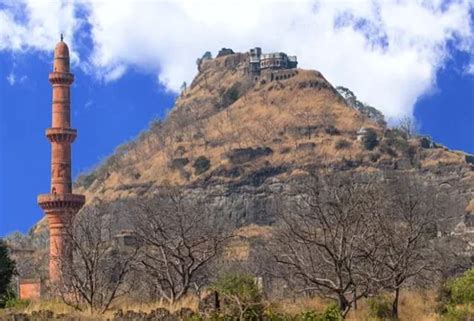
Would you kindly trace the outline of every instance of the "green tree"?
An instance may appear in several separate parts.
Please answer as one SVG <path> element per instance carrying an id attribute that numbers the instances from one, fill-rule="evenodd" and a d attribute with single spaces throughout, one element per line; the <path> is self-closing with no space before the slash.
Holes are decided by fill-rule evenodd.
<path id="1" fill-rule="evenodd" d="M 378 144 L 377 134 L 374 129 L 368 128 L 363 138 L 362 139 L 365 149 L 369 150 L 373 150 Z"/>
<path id="2" fill-rule="evenodd" d="M 455 279 L 451 282 L 449 286 L 451 291 L 451 298 L 453 303 L 458 304 L 470 304 L 474 303 L 474 268 L 467 271 L 461 276 Z"/>
<path id="3" fill-rule="evenodd" d="M 15 271 L 15 262 L 10 258 L 7 247 L 4 241 L 0 239 L 0 308 L 3 308 L 5 304 L 5 301 L 11 292 L 10 289 L 10 285 L 12 277 Z"/>
<path id="4" fill-rule="evenodd" d="M 223 299 L 224 305 L 223 310 L 233 316 L 238 317 L 238 320 L 259 320 L 263 312 L 262 297 L 262 293 L 255 282 L 255 278 L 251 275 L 229 274 L 221 277 L 215 282 L 213 287 Z"/>

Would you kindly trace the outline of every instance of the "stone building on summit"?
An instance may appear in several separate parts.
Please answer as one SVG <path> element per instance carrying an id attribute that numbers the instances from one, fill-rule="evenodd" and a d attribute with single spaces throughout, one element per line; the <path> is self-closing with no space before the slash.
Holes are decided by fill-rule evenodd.
<path id="1" fill-rule="evenodd" d="M 261 47 L 251 48 L 249 54 L 249 72 L 253 75 L 260 75 L 262 71 L 264 72 L 268 70 L 277 70 L 292 69 L 297 68 L 297 56 L 289 56 L 285 53 L 281 52 L 269 53 L 262 53 Z"/>
<path id="2" fill-rule="evenodd" d="M 70 87 L 74 80 L 74 75 L 70 73 L 69 50 L 61 35 L 61 40 L 56 46 L 54 53 L 54 63 L 53 70 L 49 75 L 49 80 L 52 85 L 53 92 L 52 99 L 52 126 L 46 130 L 46 136 L 51 144 L 51 186 L 50 193 L 38 195 L 38 204 L 44 210 L 48 222 L 50 234 L 49 276 L 52 283 L 59 281 L 61 273 L 61 262 L 73 258 L 67 243 L 67 231 L 75 215 L 85 203 L 85 196 L 72 193 L 71 166 L 71 146 L 77 135 L 76 129 L 71 128 L 71 118 Z"/>
<path id="3" fill-rule="evenodd" d="M 297 71 L 296 70 L 298 62 L 296 56 L 288 56 L 285 52 L 263 53 L 260 47 L 256 47 L 249 50 L 249 63 L 248 70 L 249 74 L 255 81 L 261 78 L 263 78 L 269 81 L 287 79 L 296 75 Z"/>

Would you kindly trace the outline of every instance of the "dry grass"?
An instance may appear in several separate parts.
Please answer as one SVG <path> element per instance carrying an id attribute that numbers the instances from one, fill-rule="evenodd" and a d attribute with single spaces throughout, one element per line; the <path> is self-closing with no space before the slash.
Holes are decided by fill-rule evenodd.
<path id="1" fill-rule="evenodd" d="M 439 320 L 439 318 L 435 311 L 436 307 L 436 295 L 434 291 L 406 291 L 401 293 L 399 312 L 399 321 L 432 321 Z M 348 320 L 357 321 L 367 320 L 369 315 L 369 309 L 366 301 L 362 301 L 358 310 L 352 312 Z"/>
<path id="2" fill-rule="evenodd" d="M 270 226 L 265 226 L 253 224 L 251 224 L 240 228 L 236 233 L 237 236 L 248 238 L 258 237 L 259 238 L 267 239 L 271 237 L 273 228 Z"/>
<path id="3" fill-rule="evenodd" d="M 56 315 L 64 314 L 66 315 L 75 317 L 79 320 L 89 321 L 96 320 L 108 320 L 112 318 L 115 312 L 119 309 L 123 311 L 131 311 L 148 313 L 159 308 L 165 308 L 171 312 L 174 312 L 182 308 L 189 308 L 195 311 L 197 310 L 199 299 L 195 296 L 189 295 L 178 302 L 172 305 L 169 304 L 164 301 L 146 302 L 148 303 L 132 301 L 130 299 L 124 298 L 117 300 L 111 308 L 103 314 L 92 314 L 88 311 L 78 311 L 58 300 L 44 300 L 31 302 L 26 308 L 20 309 L 13 309 L 14 312 L 19 313 L 24 313 L 30 315 L 36 311 L 51 311 Z M 0 310 L 0 321 L 9 311 L 0 309 Z"/>
<path id="4" fill-rule="evenodd" d="M 175 304 L 170 305 L 163 301 L 149 302 L 138 302 L 125 298 L 116 301 L 112 308 L 103 315 L 91 315 L 87 312 L 81 312 L 75 311 L 70 307 L 58 301 L 48 300 L 33 302 L 25 309 L 16 311 L 30 314 L 34 311 L 47 310 L 53 311 L 56 314 L 65 314 L 78 317 L 81 320 L 103 320 L 112 318 L 115 312 L 119 309 L 126 311 L 144 312 L 148 313 L 157 308 L 165 308 L 173 312 L 183 308 L 189 308 L 197 312 L 199 299 L 195 296 L 188 296 Z M 399 321 L 441 321 L 440 317 L 435 313 L 436 305 L 436 294 L 434 290 L 422 291 L 408 290 L 401 293 L 399 312 Z M 275 312 L 284 313 L 294 315 L 310 310 L 322 312 L 331 301 L 320 297 L 314 298 L 302 298 L 273 300 L 267 301 L 266 306 Z M 349 321 L 364 321 L 371 320 L 367 300 L 363 299 L 358 302 L 358 309 L 350 312 L 346 319 Z M 5 311 L 0 310 L 0 319 L 5 313 Z M 470 310 L 474 316 L 474 305 Z"/>
<path id="5" fill-rule="evenodd" d="M 119 300 L 117 300 L 112 308 L 112 310 L 122 309 L 124 311 L 132 311 L 139 312 L 139 311 L 147 313 L 159 308 L 165 308 L 171 312 L 174 312 L 182 308 L 188 308 L 197 311 L 199 300 L 196 296 L 189 295 L 172 305 L 163 300 L 159 301 L 151 302 L 142 302 L 132 301 L 126 298 Z"/>
<path id="6" fill-rule="evenodd" d="M 226 60 L 235 58 L 225 57 L 205 62 L 204 71 L 197 76 L 196 85 L 177 100 L 174 112 L 184 117 L 169 117 L 181 120 L 189 117 L 189 121 L 172 132 L 181 136 L 179 143 L 171 138 L 165 138 L 167 145 L 161 148 L 150 148 L 149 141 L 141 142 L 125 155 L 124 163 L 131 164 L 125 169 L 135 169 L 140 175 L 139 179 L 125 173 L 124 166 L 111 171 L 107 179 L 98 186 L 93 184 L 88 190 L 77 190 L 86 195 L 87 200 L 92 200 L 97 193 L 103 199 L 110 200 L 133 196 L 133 191 L 116 190 L 115 187 L 125 184 L 153 181 L 158 185 L 165 183 L 181 185 L 197 179 L 191 164 L 199 155 L 204 155 L 212 161 L 209 172 L 222 165 L 229 165 L 224 155 L 231 149 L 263 146 L 272 148 L 275 152 L 250 164 L 258 169 L 265 161 L 274 166 L 291 163 L 308 163 L 318 159 L 330 163 L 343 157 L 350 158 L 361 152 L 360 144 L 353 143 L 351 147 L 344 150 L 336 150 L 334 146 L 337 136 L 333 137 L 321 132 L 309 139 L 293 136 L 286 130 L 289 128 L 323 124 L 325 117 L 329 117 L 347 140 L 353 140 L 352 134 L 362 126 L 365 126 L 371 122 L 363 118 L 354 110 L 345 106 L 333 92 L 326 88 L 299 88 L 302 83 L 315 82 L 329 84 L 318 72 L 313 71 L 299 70 L 298 75 L 285 81 L 268 83 L 263 85 L 258 84 L 224 110 L 215 110 L 215 104 L 220 98 L 222 90 L 230 87 L 237 82 L 243 83 L 248 80 L 241 70 L 225 68 Z M 168 164 L 178 146 L 182 146 L 187 151 L 180 157 L 187 157 L 191 162 L 183 168 L 190 175 L 189 180 L 178 171 L 169 169 Z M 317 145 L 313 152 L 295 152 L 295 148 L 299 143 L 312 142 Z M 280 146 L 291 146 L 292 152 L 285 154 L 279 154 Z M 203 113 L 207 115 L 205 121 L 195 122 L 196 116 Z M 196 138 L 197 130 L 206 138 Z M 221 142 L 209 146 L 206 142 Z M 159 139 L 151 136 L 151 141 Z"/>
<path id="7" fill-rule="evenodd" d="M 306 298 L 286 299 L 274 301 L 269 301 L 269 307 L 276 312 L 294 315 L 301 313 L 301 312 L 314 310 L 315 311 L 323 311 L 328 304 L 330 304 L 329 300 L 317 297 L 315 298 Z"/>
<path id="8" fill-rule="evenodd" d="M 399 321 L 435 321 L 439 320 L 439 316 L 435 313 L 436 305 L 436 296 L 435 291 L 406 291 L 401 293 L 400 305 L 399 310 L 400 316 Z M 294 300 L 283 300 L 271 302 L 271 306 L 276 311 L 291 314 L 297 314 L 308 310 L 323 311 L 330 302 L 328 299 L 316 298 L 301 298 Z M 369 306 L 367 300 L 363 299 L 358 302 L 358 310 L 351 310 L 346 320 L 351 321 L 363 321 L 370 320 Z"/>
<path id="9" fill-rule="evenodd" d="M 421 163 L 423 167 L 434 167 L 448 165 L 464 163 L 464 157 L 458 153 L 444 150 L 445 149 L 435 149 L 433 150 L 429 150 L 425 151 L 425 157 Z"/>
<path id="10" fill-rule="evenodd" d="M 47 310 L 52 311 L 56 314 L 69 314 L 76 313 L 76 311 L 71 307 L 58 300 L 43 300 L 39 301 L 32 301 L 24 311 L 25 313 L 30 314 L 34 311 Z"/>

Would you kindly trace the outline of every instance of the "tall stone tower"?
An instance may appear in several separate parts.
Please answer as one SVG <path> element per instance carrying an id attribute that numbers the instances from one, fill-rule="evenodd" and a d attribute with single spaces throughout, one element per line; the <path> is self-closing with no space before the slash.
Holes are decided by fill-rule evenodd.
<path id="1" fill-rule="evenodd" d="M 74 216 L 85 203 L 85 195 L 72 194 L 71 165 L 71 145 L 75 139 L 77 133 L 76 129 L 71 128 L 70 87 L 74 80 L 74 75 L 70 73 L 69 50 L 61 34 L 61 40 L 56 46 L 54 53 L 54 65 L 53 70 L 49 75 L 49 80 L 52 85 L 52 126 L 46 130 L 46 136 L 51 144 L 51 189 L 49 194 L 38 195 L 38 204 L 44 210 L 48 222 L 50 234 L 50 251 L 49 274 L 51 282 L 57 282 L 60 277 L 62 263 L 72 259 L 70 249 L 67 243 L 67 230 L 71 223 Z"/>

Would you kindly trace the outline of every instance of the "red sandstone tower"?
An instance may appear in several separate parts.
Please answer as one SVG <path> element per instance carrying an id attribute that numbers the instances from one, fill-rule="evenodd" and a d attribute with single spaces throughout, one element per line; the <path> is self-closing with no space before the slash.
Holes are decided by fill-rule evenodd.
<path id="1" fill-rule="evenodd" d="M 70 87 L 74 80 L 74 75 L 69 72 L 69 50 L 61 34 L 61 40 L 56 46 L 54 53 L 54 69 L 48 76 L 53 89 L 52 102 L 52 126 L 46 130 L 46 136 L 51 143 L 51 190 L 49 194 L 38 195 L 38 204 L 44 211 L 47 218 L 50 231 L 50 252 L 49 273 L 51 282 L 59 281 L 60 276 L 61 262 L 72 258 L 67 245 L 66 232 L 74 216 L 85 203 L 84 195 L 73 194 L 71 176 L 71 145 L 76 137 L 77 131 L 71 127 L 70 106 Z"/>

